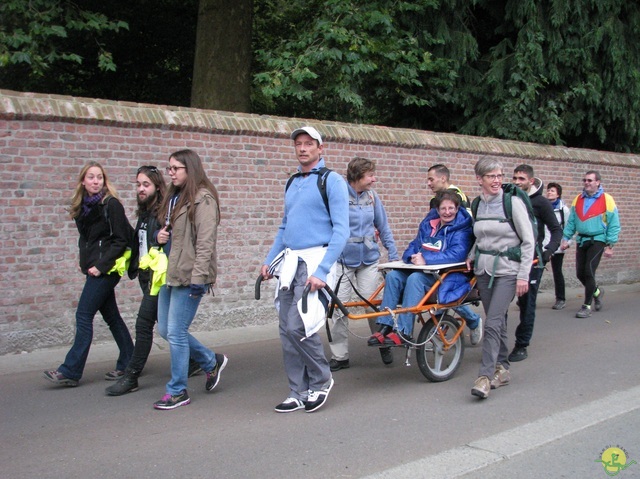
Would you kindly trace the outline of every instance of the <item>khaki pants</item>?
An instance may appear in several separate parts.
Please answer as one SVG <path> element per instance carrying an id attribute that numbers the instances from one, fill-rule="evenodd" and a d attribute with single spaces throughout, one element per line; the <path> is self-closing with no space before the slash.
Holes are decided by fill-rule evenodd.
<path id="1" fill-rule="evenodd" d="M 342 303 L 349 301 L 354 297 L 352 283 L 363 297 L 368 299 L 370 295 L 374 292 L 381 282 L 381 276 L 378 270 L 378 261 L 370 265 L 362 265 L 356 268 L 343 267 L 338 264 L 338 275 L 340 276 L 344 273 L 341 280 L 338 291 L 338 297 Z M 341 315 L 335 318 L 334 324 L 331 329 L 332 342 L 329 343 L 331 351 L 331 355 L 332 359 L 341 360 L 349 359 L 348 346 L 349 333 L 348 328 L 348 318 Z M 368 320 L 370 329 L 372 333 L 377 330 L 376 321 L 374 318 Z M 340 314 L 339 308 L 335 311 Z M 369 307 L 366 311 L 371 311 Z"/>

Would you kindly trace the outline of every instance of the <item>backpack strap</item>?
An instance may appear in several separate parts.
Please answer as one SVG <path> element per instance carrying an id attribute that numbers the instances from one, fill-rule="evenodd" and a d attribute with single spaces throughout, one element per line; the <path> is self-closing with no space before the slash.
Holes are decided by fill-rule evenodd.
<path id="1" fill-rule="evenodd" d="M 326 167 L 322 167 L 322 168 L 308 172 L 304 173 L 302 172 L 298 172 L 290 176 L 286 184 L 285 189 L 285 193 L 289 188 L 294 179 L 298 177 L 303 177 L 312 174 L 318 175 L 317 184 L 320 193 L 326 208 L 330 217 L 330 210 L 329 201 L 326 189 L 326 182 L 328 177 L 332 170 Z"/>

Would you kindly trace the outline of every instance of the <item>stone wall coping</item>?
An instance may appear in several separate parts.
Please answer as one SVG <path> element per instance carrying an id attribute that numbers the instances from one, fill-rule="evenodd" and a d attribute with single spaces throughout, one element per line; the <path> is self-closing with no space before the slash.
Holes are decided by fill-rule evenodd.
<path id="1" fill-rule="evenodd" d="M 5 90 L 0 89 L 0 119 L 11 120 L 62 121 L 66 122 L 142 128 L 156 128 L 185 131 L 287 138 L 292 130 L 302 125 L 314 126 L 322 133 L 325 141 L 342 143 L 387 145 L 405 148 L 440 150 L 482 155 L 517 157 L 533 160 L 559 160 L 571 163 L 587 163 L 617 165 L 634 168 L 640 167 L 640 155 L 545 145 L 501 139 L 378 126 L 272 116 L 139 103 Z"/>

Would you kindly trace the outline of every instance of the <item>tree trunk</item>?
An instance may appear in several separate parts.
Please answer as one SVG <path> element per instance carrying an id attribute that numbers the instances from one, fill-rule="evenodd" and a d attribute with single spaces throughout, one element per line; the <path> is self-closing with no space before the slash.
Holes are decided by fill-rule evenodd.
<path id="1" fill-rule="evenodd" d="M 195 56 L 191 100 L 191 107 L 241 112 L 250 112 L 250 83 L 252 22 L 253 0 L 200 0 L 198 18 Z"/>

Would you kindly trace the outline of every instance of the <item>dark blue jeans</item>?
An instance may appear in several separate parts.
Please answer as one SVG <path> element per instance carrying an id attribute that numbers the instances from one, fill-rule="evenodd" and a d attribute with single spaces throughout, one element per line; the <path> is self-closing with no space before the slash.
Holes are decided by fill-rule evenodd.
<path id="1" fill-rule="evenodd" d="M 517 299 L 517 304 L 520 310 L 520 322 L 516 329 L 515 337 L 516 335 L 515 347 L 528 347 L 533 333 L 535 319 L 537 295 L 541 279 L 544 269 L 534 266 L 531 269 L 529 277 L 529 287 L 528 292 Z"/>
<path id="2" fill-rule="evenodd" d="M 58 369 L 65 377 L 77 380 L 81 379 L 93 338 L 93 321 L 98 310 L 107 324 L 119 348 L 120 352 L 115 368 L 123 371 L 129 362 L 133 349 L 133 343 L 127 327 L 119 313 L 114 290 L 120 279 L 119 274 L 110 274 L 97 277 L 87 276 L 85 284 L 78 303 L 76 314 L 76 332 L 74 342 L 66 357 L 64 362 Z"/>

